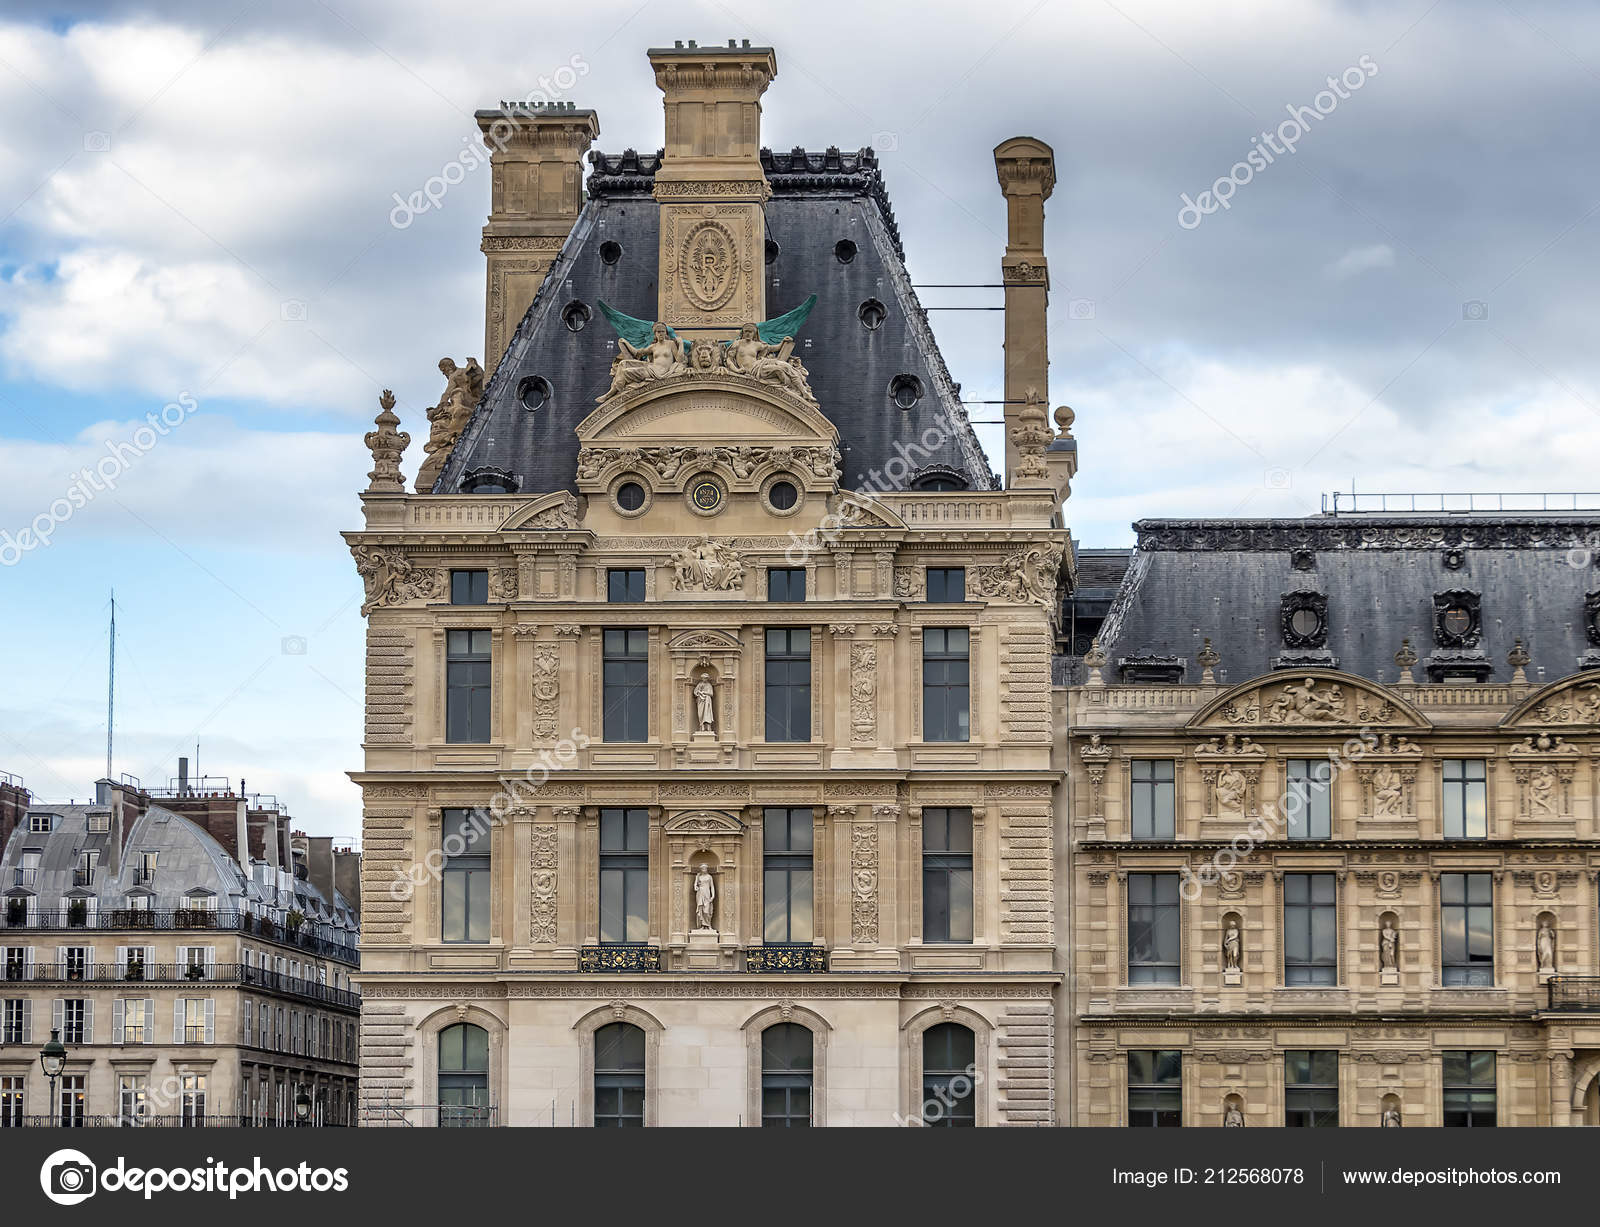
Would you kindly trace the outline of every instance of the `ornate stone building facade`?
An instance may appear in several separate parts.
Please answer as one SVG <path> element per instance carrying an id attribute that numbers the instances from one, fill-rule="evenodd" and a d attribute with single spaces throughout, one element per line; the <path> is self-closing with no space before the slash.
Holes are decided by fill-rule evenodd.
<path id="1" fill-rule="evenodd" d="M 1056 1119 L 1057 910 L 1051 659 L 1072 562 L 1061 512 L 1077 451 L 1045 417 L 1043 206 L 1054 180 L 1049 147 L 1023 138 L 995 150 L 1010 219 L 1005 482 L 991 474 L 912 290 L 891 208 L 872 151 L 776 154 L 760 147 L 760 100 L 778 67 L 771 48 L 689 46 L 649 52 L 667 118 L 661 154 L 593 155 L 581 211 L 564 194 L 595 124 L 587 111 L 489 112 L 529 133 L 495 154 L 490 290 L 491 373 L 450 364 L 419 491 L 405 492 L 398 463 L 408 440 L 389 396 L 367 441 L 375 457 L 362 530 L 346 534 L 367 587 L 368 653 L 365 761 L 362 1094 L 366 1122 L 639 1125 L 1052 1124 Z M 510 335 L 497 341 L 497 312 L 515 308 L 515 286 L 495 271 L 511 216 L 555 253 Z M 546 215 L 533 194 L 507 201 L 512 180 L 553 184 Z"/>
<path id="2" fill-rule="evenodd" d="M 1073 1042 L 1061 1045 L 1062 1120 L 1081 1125 L 1559 1125 L 1600 1123 L 1600 621 L 1599 520 L 1575 516 L 1329 516 L 1293 521 L 1147 522 L 1092 650 L 1067 664 L 1070 684 L 1057 689 L 1058 742 L 1069 779 L 1058 827 L 1072 865 L 1057 926 L 1072 933 L 1060 1011 L 1075 1018 Z"/>

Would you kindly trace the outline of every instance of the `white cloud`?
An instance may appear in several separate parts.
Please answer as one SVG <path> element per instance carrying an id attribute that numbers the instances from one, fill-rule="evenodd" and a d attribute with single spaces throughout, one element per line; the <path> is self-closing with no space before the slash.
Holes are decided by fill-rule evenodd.
<path id="1" fill-rule="evenodd" d="M 1394 267 L 1395 253 L 1393 248 L 1387 244 L 1375 244 L 1347 250 L 1340 258 L 1323 267 L 1325 275 L 1334 280 L 1343 280 L 1374 269 Z"/>

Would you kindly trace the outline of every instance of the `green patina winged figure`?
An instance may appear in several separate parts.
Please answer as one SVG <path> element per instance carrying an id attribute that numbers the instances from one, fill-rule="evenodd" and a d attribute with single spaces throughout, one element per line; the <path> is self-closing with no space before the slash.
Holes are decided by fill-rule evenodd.
<path id="1" fill-rule="evenodd" d="M 618 335 L 618 352 L 612 366 L 612 384 L 598 400 L 605 401 L 633 386 L 692 372 L 707 373 L 721 370 L 776 384 L 810 401 L 814 401 L 803 365 L 791 356 L 795 336 L 817 302 L 814 293 L 796 307 L 775 318 L 741 326 L 739 337 L 729 342 L 685 342 L 666 323 L 629 316 L 600 301 L 598 305 Z"/>

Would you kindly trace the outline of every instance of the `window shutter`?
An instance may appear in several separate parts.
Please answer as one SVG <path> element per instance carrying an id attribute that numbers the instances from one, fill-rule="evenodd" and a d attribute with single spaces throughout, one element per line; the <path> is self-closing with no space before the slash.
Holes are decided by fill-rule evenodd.
<path id="1" fill-rule="evenodd" d="M 174 1003 L 174 1018 L 172 1042 L 176 1045 L 184 1043 L 185 1031 L 184 1027 L 185 1011 L 185 999 L 179 996 Z"/>
<path id="2" fill-rule="evenodd" d="M 66 946 L 56 946 L 56 970 L 54 979 L 61 980 L 65 979 L 65 966 L 67 961 Z"/>
<path id="3" fill-rule="evenodd" d="M 215 957 L 216 951 L 214 946 L 208 946 L 204 948 L 204 954 L 206 973 L 207 979 L 214 979 L 216 962 Z"/>
<path id="4" fill-rule="evenodd" d="M 30 981 L 34 979 L 34 968 L 35 952 L 33 947 L 29 946 L 24 948 L 24 979 Z"/>
<path id="5" fill-rule="evenodd" d="M 92 998 L 85 998 L 83 1005 L 83 1043 L 90 1044 L 94 1043 L 93 1030 L 93 1012 L 94 1002 Z"/>
<path id="6" fill-rule="evenodd" d="M 208 997 L 205 1002 L 205 1043 L 210 1044 L 214 1043 L 214 1012 L 215 1000 Z"/>
<path id="7" fill-rule="evenodd" d="M 85 949 L 85 973 L 84 977 L 86 981 L 93 979 L 95 952 L 94 946 L 91 946 Z"/>
<path id="8" fill-rule="evenodd" d="M 154 974 L 152 970 L 154 964 L 155 954 L 155 947 L 153 945 L 143 947 L 143 961 L 145 969 L 145 975 L 148 977 Z"/>
<path id="9" fill-rule="evenodd" d="M 120 945 L 116 947 L 116 965 L 119 976 L 125 971 L 128 961 L 127 955 L 130 947 Z"/>
<path id="10" fill-rule="evenodd" d="M 32 1000 L 24 998 L 22 1005 L 22 1041 L 25 1045 L 32 1043 Z"/>
<path id="11" fill-rule="evenodd" d="M 154 1020 L 153 998 L 146 998 L 144 1004 L 144 1043 L 149 1044 L 153 1043 Z"/>
<path id="12" fill-rule="evenodd" d="M 64 1029 L 64 1000 L 59 998 L 52 1001 L 52 1026 L 58 1033 Z"/>
<path id="13" fill-rule="evenodd" d="M 125 1043 L 125 1003 L 123 999 L 118 998 L 113 1001 L 113 1043 L 119 1045 Z"/>

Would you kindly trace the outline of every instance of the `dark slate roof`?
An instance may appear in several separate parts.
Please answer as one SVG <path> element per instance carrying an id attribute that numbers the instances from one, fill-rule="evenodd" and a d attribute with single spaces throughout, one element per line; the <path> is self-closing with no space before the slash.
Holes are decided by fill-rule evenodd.
<path id="1" fill-rule="evenodd" d="M 1221 656 L 1219 679 L 1239 682 L 1270 671 L 1285 648 L 1279 623 L 1283 596 L 1295 592 L 1322 592 L 1328 600 L 1327 650 L 1339 668 L 1379 682 L 1394 682 L 1399 674 L 1393 655 L 1407 636 L 1420 660 L 1414 674 L 1419 682 L 1434 651 L 1434 594 L 1455 591 L 1477 593 L 1481 603 L 1481 653 L 1494 669 L 1487 680 L 1509 681 L 1507 654 L 1519 636 L 1532 656 L 1529 681 L 1551 681 L 1595 664 L 1579 662 L 1592 649 L 1585 628 L 1585 596 L 1600 588 L 1600 517 L 1532 515 L 1330 516 L 1274 520 L 1148 520 L 1133 525 L 1139 539 L 1132 563 L 1100 633 L 1110 681 L 1119 680 L 1118 661 L 1138 657 L 1179 657 L 1185 662 L 1184 681 L 1198 680 L 1197 654 L 1207 636 Z"/>
<path id="2" fill-rule="evenodd" d="M 815 292 L 819 299 L 796 344 L 822 411 L 839 429 L 844 485 L 854 488 L 943 420 L 946 443 L 929 457 L 913 452 L 919 468 L 939 466 L 963 471 L 974 489 L 995 489 L 997 482 L 977 441 L 905 269 L 904 252 L 873 151 L 812 153 L 799 149 L 787 154 L 761 153 L 772 196 L 766 206 L 768 315 L 777 316 Z M 638 318 L 656 318 L 659 218 L 651 190 L 660 155 L 592 153 L 586 205 L 487 385 L 485 395 L 433 490 L 438 493 L 460 491 L 463 477 L 487 469 L 513 473 L 523 494 L 575 488 L 576 425 L 592 411 L 608 384 L 615 337 L 596 300 Z M 891 403 L 889 384 L 900 373 L 914 376 L 925 391 L 919 405 L 906 412 Z M 517 400 L 520 383 L 533 375 L 545 379 L 553 393 L 544 408 L 530 413 Z M 863 326 L 857 311 L 870 298 L 887 308 L 883 324 L 874 332 Z M 589 308 L 589 323 L 575 334 L 562 320 L 566 307 L 576 300 Z M 620 244 L 621 257 L 609 265 L 600 256 L 603 243 Z M 842 263 L 834 250 L 843 239 L 854 244 L 854 258 Z"/>

